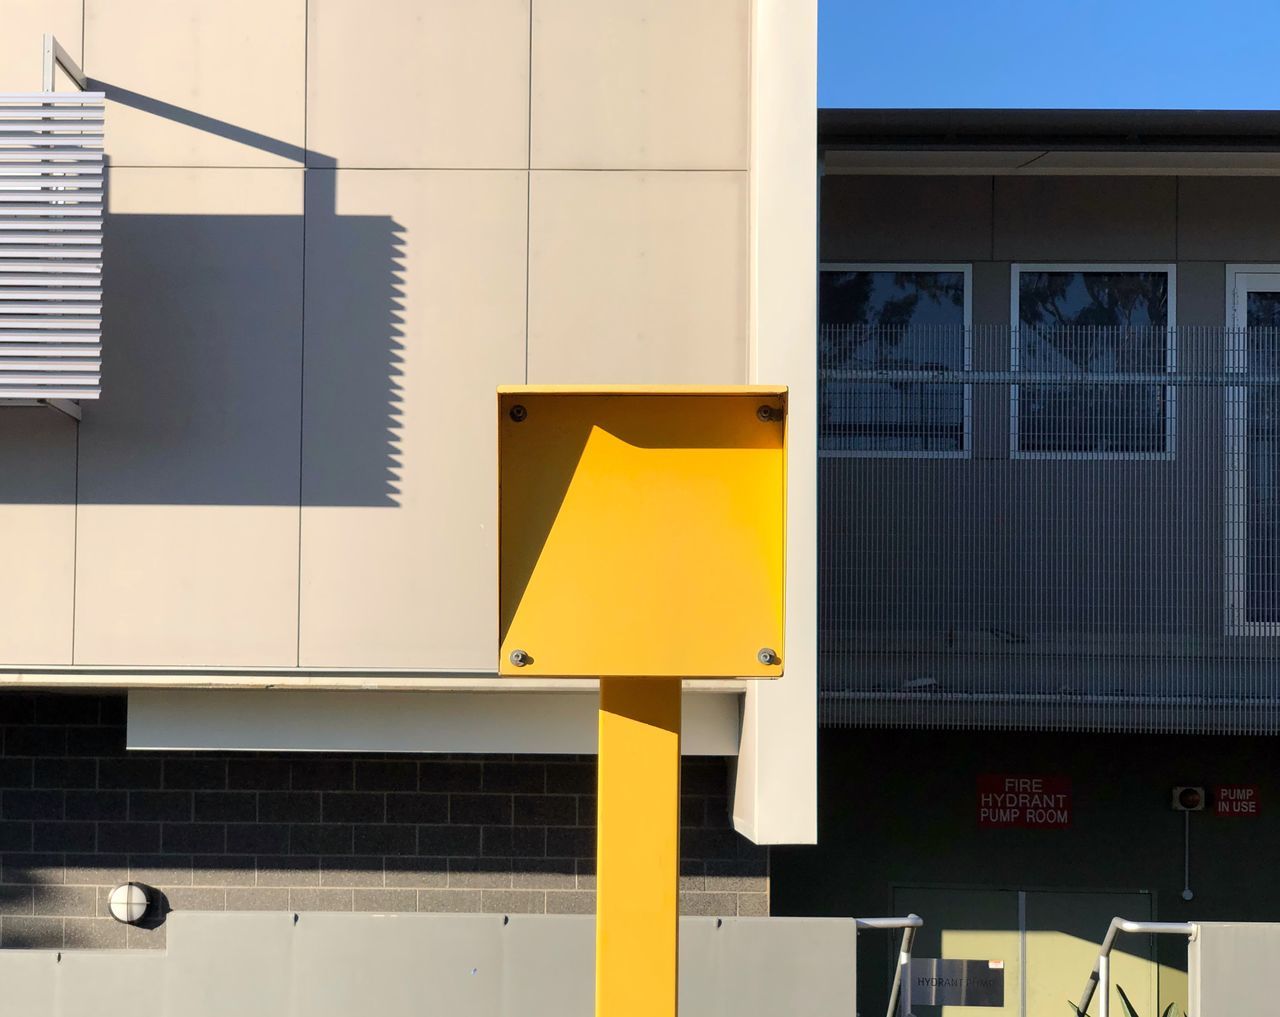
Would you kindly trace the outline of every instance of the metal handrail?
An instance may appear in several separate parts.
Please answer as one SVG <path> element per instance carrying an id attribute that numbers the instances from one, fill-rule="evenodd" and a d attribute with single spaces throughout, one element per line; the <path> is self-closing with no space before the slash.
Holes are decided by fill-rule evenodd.
<path id="1" fill-rule="evenodd" d="M 1100 948 L 1098 956 L 1077 1008 L 1081 1014 L 1085 1013 L 1098 987 L 1102 987 L 1099 1004 L 1099 1017 L 1109 1017 L 1110 997 L 1110 954 L 1118 932 L 1145 934 L 1179 934 L 1194 938 L 1197 930 L 1195 923 L 1153 922 L 1133 921 L 1115 917 L 1111 922 Z"/>
<path id="2" fill-rule="evenodd" d="M 916 930 L 923 926 L 923 918 L 912 913 L 904 917 L 855 918 L 855 929 L 903 930 L 903 936 L 893 983 L 891 989 L 886 1017 L 893 1017 L 898 1005 L 903 985 L 906 985 L 904 1013 L 910 1015 L 910 992 L 909 969 Z"/>

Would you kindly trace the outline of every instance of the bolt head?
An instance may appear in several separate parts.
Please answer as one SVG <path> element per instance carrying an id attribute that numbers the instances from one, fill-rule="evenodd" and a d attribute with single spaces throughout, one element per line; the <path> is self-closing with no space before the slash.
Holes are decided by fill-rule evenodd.
<path id="1" fill-rule="evenodd" d="M 768 422 L 774 419 L 774 412 L 773 408 L 767 405 L 761 405 L 757 411 L 757 417 L 762 422 Z"/>
<path id="2" fill-rule="evenodd" d="M 528 414 L 525 406 L 521 404 L 514 404 L 509 411 L 509 416 L 512 421 L 517 423 L 522 422 L 526 419 Z"/>
<path id="3" fill-rule="evenodd" d="M 766 647 L 759 650 L 757 654 L 757 658 L 760 664 L 765 665 L 775 665 L 778 661 L 778 657 L 774 650 Z"/>
<path id="4" fill-rule="evenodd" d="M 509 656 L 510 661 L 514 666 L 521 667 L 526 666 L 531 663 L 531 659 L 527 652 L 521 649 L 514 649 Z"/>

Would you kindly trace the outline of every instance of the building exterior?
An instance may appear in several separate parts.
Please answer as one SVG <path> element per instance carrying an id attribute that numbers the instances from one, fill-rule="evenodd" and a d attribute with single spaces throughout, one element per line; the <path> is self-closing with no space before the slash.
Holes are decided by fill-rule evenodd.
<path id="1" fill-rule="evenodd" d="M 812 842 L 816 811 L 814 235 L 815 4 L 809 0 L 499 0 L 354 4 L 341 0 L 0 0 L 0 93 L 39 92 L 41 34 L 52 32 L 108 102 L 101 399 L 82 402 L 80 422 L 43 406 L 0 406 L 0 947 L 164 946 L 166 926 L 127 928 L 104 916 L 103 893 L 128 877 L 157 887 L 173 910 L 589 912 L 593 907 L 595 691 L 590 681 L 499 681 L 496 674 L 495 386 L 514 383 L 782 383 L 791 387 L 787 677 L 761 688 L 730 680 L 686 689 L 685 911 L 712 914 L 768 913 L 768 844 Z"/>
<path id="2" fill-rule="evenodd" d="M 1275 301 L 1280 290 L 1280 122 L 1273 113 L 824 110 L 820 117 L 820 701 L 819 845 L 775 852 L 772 887 L 775 914 L 919 913 L 926 918 L 917 954 L 1003 960 L 1006 1014 L 1058 1014 L 1080 991 L 1110 918 L 1261 921 L 1280 914 L 1280 897 L 1262 849 L 1275 835 L 1277 705 L 1274 397 Z M 1143 1014 L 1186 999 L 1186 942 L 1128 939 L 1115 976 Z M 860 1010 L 882 1008 L 892 963 L 890 949 L 861 951 Z M 1203 811 L 1176 810 L 1174 788 L 1205 788 Z"/>

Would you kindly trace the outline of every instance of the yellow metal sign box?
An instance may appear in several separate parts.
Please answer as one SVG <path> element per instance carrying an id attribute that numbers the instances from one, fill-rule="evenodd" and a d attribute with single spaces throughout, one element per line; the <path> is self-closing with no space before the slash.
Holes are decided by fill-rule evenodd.
<path id="1" fill-rule="evenodd" d="M 784 668 L 786 387 L 509 386 L 498 389 L 500 672 L 503 676 L 777 678 Z"/>

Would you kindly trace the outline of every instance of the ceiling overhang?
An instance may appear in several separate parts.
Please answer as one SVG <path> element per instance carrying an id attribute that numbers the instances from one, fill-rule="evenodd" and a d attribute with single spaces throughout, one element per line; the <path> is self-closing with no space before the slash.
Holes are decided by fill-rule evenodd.
<path id="1" fill-rule="evenodd" d="M 1264 111 L 1042 110 L 880 110 L 830 109 L 819 112 L 819 145 L 826 174 L 1137 175 L 1280 175 L 1280 113 Z"/>

